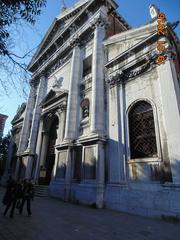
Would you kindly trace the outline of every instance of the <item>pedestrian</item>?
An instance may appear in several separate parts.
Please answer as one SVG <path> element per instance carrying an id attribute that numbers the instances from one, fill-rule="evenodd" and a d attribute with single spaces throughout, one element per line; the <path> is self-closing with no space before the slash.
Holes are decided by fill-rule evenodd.
<path id="1" fill-rule="evenodd" d="M 7 185 L 5 194 L 3 198 L 3 204 L 7 206 L 6 207 L 3 214 L 5 217 L 8 211 L 12 205 L 14 200 L 15 186 L 15 182 L 12 178 L 11 176 L 10 176 L 7 182 Z M 10 212 L 10 217 L 13 217 L 11 213 Z"/>
<path id="2" fill-rule="evenodd" d="M 14 211 L 17 205 L 18 201 L 22 196 L 22 188 L 21 183 L 19 180 L 16 182 L 15 183 L 12 196 L 12 205 L 10 213 L 10 217 L 13 218 L 14 216 Z"/>
<path id="3" fill-rule="evenodd" d="M 22 181 L 20 180 L 17 181 L 16 190 L 16 202 L 15 207 L 18 209 L 20 209 L 22 198 L 23 197 L 22 194 L 23 196 L 22 187 Z"/>
<path id="4" fill-rule="evenodd" d="M 23 210 L 23 208 L 26 201 L 27 203 L 27 208 L 28 216 L 31 216 L 32 215 L 31 208 L 31 200 L 33 200 L 34 196 L 34 188 L 32 183 L 31 180 L 29 180 L 25 179 L 23 183 L 22 198 L 21 207 L 20 205 L 19 213 L 22 214 Z"/>

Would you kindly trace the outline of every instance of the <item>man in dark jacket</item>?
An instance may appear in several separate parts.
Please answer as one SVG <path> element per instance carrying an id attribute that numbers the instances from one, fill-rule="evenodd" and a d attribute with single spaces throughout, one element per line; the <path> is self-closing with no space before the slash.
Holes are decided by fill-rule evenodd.
<path id="1" fill-rule="evenodd" d="M 10 208 L 11 206 L 10 217 L 13 218 L 14 212 L 16 206 L 17 200 L 22 196 L 20 196 L 22 192 L 22 189 L 20 181 L 16 182 L 11 179 L 10 179 L 7 184 L 7 190 L 5 195 L 7 199 L 6 208 L 4 212 L 4 216 L 5 216 Z M 7 193 L 7 197 L 6 195 Z"/>
<path id="2" fill-rule="evenodd" d="M 32 183 L 30 179 L 28 182 L 26 178 L 23 183 L 22 199 L 21 205 L 19 211 L 19 212 L 21 215 L 23 211 L 23 207 L 26 200 L 27 202 L 27 208 L 28 216 L 31 216 L 32 215 L 31 208 L 31 200 L 33 199 L 34 195 L 34 188 Z"/>

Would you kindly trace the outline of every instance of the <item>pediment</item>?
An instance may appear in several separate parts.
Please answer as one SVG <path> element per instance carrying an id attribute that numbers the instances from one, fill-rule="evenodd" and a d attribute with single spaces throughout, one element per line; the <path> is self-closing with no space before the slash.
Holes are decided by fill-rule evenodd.
<path id="1" fill-rule="evenodd" d="M 53 102 L 56 102 L 56 100 L 64 97 L 65 96 L 67 96 L 68 92 L 67 90 L 62 90 L 64 89 L 59 90 L 51 89 L 47 95 L 45 97 L 40 104 L 41 107 L 43 108 L 48 105 L 49 105 Z"/>
<path id="2" fill-rule="evenodd" d="M 104 45 L 106 46 L 108 54 L 108 62 L 110 63 L 116 59 L 123 55 L 126 56 L 130 57 L 131 53 L 133 54 L 141 50 L 136 50 L 138 49 L 142 49 L 142 45 L 144 49 L 140 51 L 142 51 L 147 47 L 148 47 L 151 42 L 150 39 L 154 38 L 155 40 L 156 30 L 156 26 L 153 22 L 135 29 L 127 30 L 128 31 L 113 36 L 104 41 Z"/>
<path id="3" fill-rule="evenodd" d="M 111 37 L 109 37 L 105 42 L 104 40 L 104 45 L 106 46 L 114 44 L 122 44 L 126 42 L 129 43 L 134 41 L 136 43 L 141 41 L 145 39 L 149 36 L 154 32 L 155 32 L 157 27 L 156 23 L 150 23 L 145 25 L 144 25 L 140 27 L 128 30 L 118 34 L 114 35 Z"/>
<path id="4" fill-rule="evenodd" d="M 68 25 L 71 22 L 75 19 L 78 14 L 85 6 L 89 1 L 90 0 L 83 0 L 81 1 L 80 1 L 72 7 L 71 7 L 64 11 L 58 16 L 55 18 L 53 22 L 42 41 L 41 42 L 34 56 L 29 64 L 29 66 L 31 66 L 41 54 L 42 53 L 47 49 L 52 42 L 60 36 L 63 31 Z"/>

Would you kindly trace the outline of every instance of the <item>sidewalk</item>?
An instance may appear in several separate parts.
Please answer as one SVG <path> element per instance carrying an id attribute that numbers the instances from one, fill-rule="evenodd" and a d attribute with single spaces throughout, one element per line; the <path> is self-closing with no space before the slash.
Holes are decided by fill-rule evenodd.
<path id="1" fill-rule="evenodd" d="M 21 216 L 15 213 L 13 220 L 8 217 L 3 217 L 3 212 L 4 206 L 2 206 L 2 198 L 3 190 L 0 188 L 0 240 L 75 240 L 142 240 L 180 240 L 180 224 L 169 223 L 159 220 L 150 219 L 108 210 L 98 210 L 70 204 L 61 202 L 59 200 L 47 198 L 36 198 L 32 204 L 32 217 L 28 217 L 25 209 L 24 214 Z"/>

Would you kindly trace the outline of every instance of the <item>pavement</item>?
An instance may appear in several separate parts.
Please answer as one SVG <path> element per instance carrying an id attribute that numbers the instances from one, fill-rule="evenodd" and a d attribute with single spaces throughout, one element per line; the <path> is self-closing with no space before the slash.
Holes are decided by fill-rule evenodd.
<path id="1" fill-rule="evenodd" d="M 35 198 L 32 204 L 32 217 L 27 216 L 26 207 L 23 215 L 19 215 L 16 210 L 13 220 L 9 216 L 3 217 L 3 211 L 4 207 L 2 204 L 2 198 L 4 189 L 0 188 L 0 240 L 77 240 L 150 240 L 180 240 L 180 223 L 171 223 L 156 219 L 152 219 L 104 209 L 100 210 L 62 202 L 56 199 L 48 198 Z"/>

